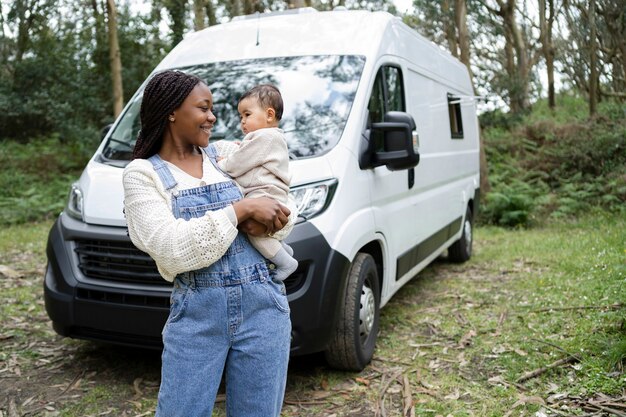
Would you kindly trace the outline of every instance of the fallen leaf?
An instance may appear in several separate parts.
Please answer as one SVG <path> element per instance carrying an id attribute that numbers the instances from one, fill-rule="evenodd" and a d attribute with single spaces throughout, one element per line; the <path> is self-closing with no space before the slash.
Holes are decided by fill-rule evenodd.
<path id="1" fill-rule="evenodd" d="M 369 386 L 370 382 L 368 379 L 359 377 L 356 377 L 355 380 L 358 383 L 367 386 Z"/>

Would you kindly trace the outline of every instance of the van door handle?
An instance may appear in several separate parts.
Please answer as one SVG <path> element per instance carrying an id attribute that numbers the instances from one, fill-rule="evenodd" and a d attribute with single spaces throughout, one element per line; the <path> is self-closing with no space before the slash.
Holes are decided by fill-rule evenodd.
<path id="1" fill-rule="evenodd" d="M 410 189 L 414 186 L 415 180 L 415 170 L 414 168 L 410 168 L 408 171 L 408 188 Z"/>

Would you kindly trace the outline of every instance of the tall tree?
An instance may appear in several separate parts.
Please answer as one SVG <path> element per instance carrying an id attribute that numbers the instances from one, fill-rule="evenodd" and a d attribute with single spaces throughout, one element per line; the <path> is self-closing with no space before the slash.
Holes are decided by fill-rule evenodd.
<path id="1" fill-rule="evenodd" d="M 124 103 L 122 81 L 122 70 L 121 55 L 118 38 L 117 27 L 117 12 L 115 2 L 114 0 L 107 0 L 107 20 L 109 47 L 109 55 L 113 97 L 113 114 L 115 118 L 121 113 Z"/>
<path id="2" fill-rule="evenodd" d="M 170 39 L 172 48 L 178 44 L 183 38 L 186 28 L 186 24 L 185 24 L 187 13 L 187 0 L 163 0 L 163 3 L 170 17 L 172 23 L 170 28 L 171 30 Z M 236 2 L 240 0 L 232 0 Z"/>
<path id="3" fill-rule="evenodd" d="M 217 24 L 216 9 L 216 7 L 213 1 L 214 0 L 205 0 L 205 7 L 206 15 L 208 19 L 208 23 L 210 27 Z"/>
<path id="4" fill-rule="evenodd" d="M 542 53 L 546 63 L 546 69 L 548 84 L 548 103 L 550 108 L 554 109 L 556 104 L 555 97 L 555 92 L 554 63 L 555 53 L 553 41 L 553 28 L 555 17 L 555 9 L 554 0 L 538 0 L 539 4 L 539 18 L 540 36 L 542 49 Z"/>
<path id="5" fill-rule="evenodd" d="M 472 72 L 470 61 L 470 40 L 467 22 L 467 7 L 466 0 L 455 0 L 455 21 L 458 34 L 458 43 L 460 51 L 459 58 L 466 65 L 471 76 Z"/>
<path id="6" fill-rule="evenodd" d="M 596 0 L 596 6 L 597 16 L 601 23 L 598 28 L 601 35 L 597 36 L 600 42 L 600 51 L 604 57 L 603 64 L 600 68 L 607 68 L 606 78 L 609 80 L 599 94 L 624 99 L 626 98 L 626 10 L 623 0 Z"/>
<path id="7" fill-rule="evenodd" d="M 589 5 L 588 17 L 590 32 L 589 38 L 590 46 L 590 64 L 589 87 L 589 111 L 591 116 L 595 115 L 597 111 L 598 93 L 598 83 L 597 60 L 597 38 L 596 17 L 595 0 L 590 0 Z"/>
<path id="8" fill-rule="evenodd" d="M 196 31 L 204 29 L 206 27 L 205 22 L 205 9 L 206 7 L 205 0 L 193 0 L 194 22 L 194 30 Z"/>

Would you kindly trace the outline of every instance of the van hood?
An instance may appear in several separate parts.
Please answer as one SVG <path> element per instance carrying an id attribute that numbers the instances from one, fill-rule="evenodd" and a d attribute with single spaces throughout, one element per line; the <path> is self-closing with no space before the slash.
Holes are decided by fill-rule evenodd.
<path id="1" fill-rule="evenodd" d="M 126 223 L 123 211 L 123 205 L 124 193 L 122 180 L 123 168 L 103 164 L 92 159 L 83 172 L 79 181 L 79 185 L 83 194 L 83 219 L 87 224 L 126 227 Z M 292 187 L 332 178 L 332 171 L 326 157 L 322 156 L 313 158 L 291 161 L 290 166 L 292 173 Z"/>

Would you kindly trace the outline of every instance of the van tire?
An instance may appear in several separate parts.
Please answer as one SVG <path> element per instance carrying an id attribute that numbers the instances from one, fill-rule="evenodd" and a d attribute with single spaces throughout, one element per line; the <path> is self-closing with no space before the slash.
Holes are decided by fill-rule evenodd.
<path id="1" fill-rule="evenodd" d="M 463 221 L 462 232 L 461 237 L 450 246 L 448 250 L 448 260 L 452 262 L 461 263 L 470 259 L 472 254 L 473 232 L 473 221 L 471 208 L 467 207 L 464 220 Z"/>
<path id="2" fill-rule="evenodd" d="M 325 353 L 326 360 L 331 367 L 341 370 L 354 371 L 362 371 L 371 360 L 373 355 L 379 327 L 379 316 L 380 294 L 378 271 L 375 261 L 371 255 L 358 252 L 348 274 L 346 289 L 341 303 L 336 326 L 332 339 Z"/>

